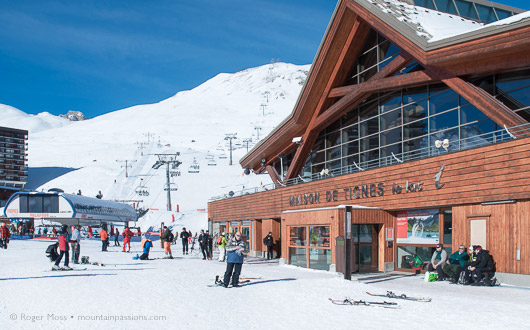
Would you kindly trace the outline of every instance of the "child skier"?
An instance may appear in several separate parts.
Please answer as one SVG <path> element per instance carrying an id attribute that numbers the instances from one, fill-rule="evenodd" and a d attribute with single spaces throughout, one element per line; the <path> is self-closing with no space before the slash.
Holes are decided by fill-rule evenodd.
<path id="1" fill-rule="evenodd" d="M 68 233 L 68 225 L 63 225 L 59 236 L 58 237 L 60 254 L 51 270 L 73 270 L 69 266 L 69 243 L 74 242 L 70 240 L 70 236 Z M 64 266 L 63 268 L 60 268 L 59 265 L 63 256 L 65 257 Z"/>

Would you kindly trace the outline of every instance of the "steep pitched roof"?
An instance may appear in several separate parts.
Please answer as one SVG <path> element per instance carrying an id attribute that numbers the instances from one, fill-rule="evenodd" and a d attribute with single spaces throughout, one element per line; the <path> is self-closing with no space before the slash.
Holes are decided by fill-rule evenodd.
<path id="1" fill-rule="evenodd" d="M 331 89 L 336 87 L 338 71 L 348 71 L 346 58 L 351 44 L 362 43 L 369 28 L 375 29 L 424 66 L 439 67 L 442 71 L 457 75 L 485 72 L 492 69 L 488 59 L 492 57 L 504 57 L 498 64 L 504 68 L 511 63 L 513 58 L 520 58 L 530 50 L 530 12 L 522 13 L 494 23 L 484 25 L 461 17 L 415 6 L 396 0 L 339 0 L 313 63 L 307 79 L 292 113 L 265 138 L 239 161 L 244 168 L 264 169 L 263 164 L 270 164 L 272 159 L 296 148 L 291 138 L 303 135 L 314 115 L 325 110 Z M 513 65 L 530 65 L 526 59 L 527 63 L 518 63 Z M 477 56 L 482 57 L 482 62 L 477 60 Z"/>

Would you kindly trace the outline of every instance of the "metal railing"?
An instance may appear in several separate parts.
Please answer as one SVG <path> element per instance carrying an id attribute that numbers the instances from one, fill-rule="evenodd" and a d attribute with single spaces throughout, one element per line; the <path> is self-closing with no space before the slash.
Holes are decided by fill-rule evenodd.
<path id="1" fill-rule="evenodd" d="M 519 138 L 530 137 L 530 122 L 522 125 L 500 129 L 499 130 L 454 141 L 450 140 L 450 145 L 446 148 L 441 145 L 438 147 L 434 145 L 398 154 L 394 154 L 377 159 L 353 164 L 339 168 L 323 170 L 319 173 L 315 173 L 305 176 L 301 176 L 282 182 L 272 183 L 242 190 L 218 196 L 211 197 L 209 201 L 214 201 L 223 199 L 251 194 L 320 180 L 338 176 L 361 172 L 367 170 L 408 162 L 446 154 L 504 142 Z"/>

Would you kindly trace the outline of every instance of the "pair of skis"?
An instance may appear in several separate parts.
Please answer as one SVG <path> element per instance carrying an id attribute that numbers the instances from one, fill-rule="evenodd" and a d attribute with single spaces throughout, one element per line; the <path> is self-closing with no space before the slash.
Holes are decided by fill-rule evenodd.
<path id="1" fill-rule="evenodd" d="M 373 307 L 377 307 L 391 309 L 400 309 L 400 307 L 397 303 L 393 302 L 389 302 L 385 301 L 381 302 L 370 301 L 360 300 L 355 300 L 350 298 L 346 298 L 342 300 L 337 300 L 329 298 L 329 299 L 333 304 L 340 305 L 364 306 Z"/>
<path id="2" fill-rule="evenodd" d="M 412 301 L 423 302 L 431 302 L 432 300 L 431 298 L 425 297 L 417 298 L 419 297 L 410 297 L 404 294 L 396 294 L 391 291 L 387 291 L 387 293 L 385 294 L 376 294 L 368 292 L 366 292 L 368 295 L 373 296 L 385 297 L 393 299 L 399 299 Z"/>
<path id="3" fill-rule="evenodd" d="M 384 301 L 382 302 L 369 301 L 361 300 L 355 300 L 350 298 L 346 298 L 343 300 L 339 300 L 328 298 L 333 304 L 342 305 L 365 306 L 377 307 L 393 309 L 399 309 L 400 307 L 397 303 Z M 393 299 L 399 299 L 412 301 L 423 302 L 430 302 L 433 300 L 430 298 L 424 298 L 410 297 L 404 294 L 396 294 L 388 290 L 386 294 L 378 294 L 367 292 L 366 293 L 371 296 L 383 297 Z"/>
<path id="4" fill-rule="evenodd" d="M 239 280 L 239 286 L 241 286 L 251 282 L 251 280 L 257 279 L 261 279 L 261 277 L 240 277 Z M 221 280 L 219 275 L 216 275 L 214 284 L 212 285 L 208 285 L 208 287 L 211 287 L 220 286 L 224 287 L 224 282 Z"/>
<path id="5" fill-rule="evenodd" d="M 56 269 L 52 268 L 52 271 L 83 271 L 88 269 L 86 268 L 78 268 L 66 269 L 62 267 L 58 269 Z"/>

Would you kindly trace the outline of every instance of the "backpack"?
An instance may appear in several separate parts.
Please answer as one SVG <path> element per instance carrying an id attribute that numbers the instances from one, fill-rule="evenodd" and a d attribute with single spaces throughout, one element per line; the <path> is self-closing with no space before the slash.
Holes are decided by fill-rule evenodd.
<path id="1" fill-rule="evenodd" d="M 223 244 L 222 243 L 223 236 L 220 236 L 217 240 L 217 244 L 219 245 Z"/>
<path id="2" fill-rule="evenodd" d="M 172 242 L 174 239 L 174 235 L 170 232 L 167 238 L 168 243 L 169 242 Z"/>

